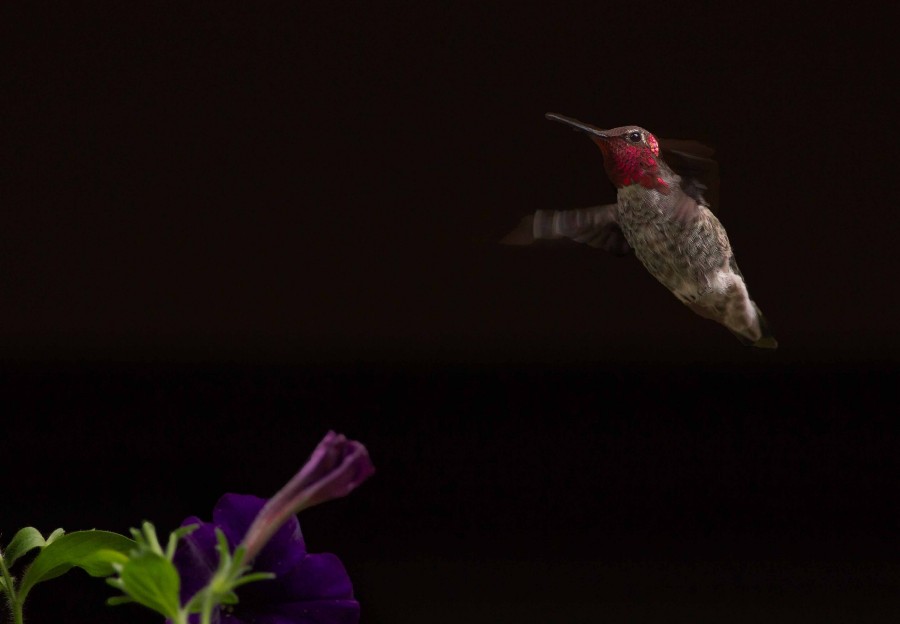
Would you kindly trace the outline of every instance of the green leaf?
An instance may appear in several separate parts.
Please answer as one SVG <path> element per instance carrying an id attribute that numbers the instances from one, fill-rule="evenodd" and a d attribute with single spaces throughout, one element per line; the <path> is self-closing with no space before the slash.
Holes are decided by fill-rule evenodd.
<path id="1" fill-rule="evenodd" d="M 275 573 L 263 572 L 256 572 L 243 575 L 234 582 L 233 587 L 236 588 L 248 583 L 256 582 L 264 580 L 268 580 L 276 578 Z"/>
<path id="2" fill-rule="evenodd" d="M 65 534 L 65 531 L 61 528 L 54 530 L 47 538 L 45 543 L 49 545 L 57 539 Z"/>
<path id="3" fill-rule="evenodd" d="M 46 542 L 40 532 L 33 527 L 26 527 L 19 530 L 14 536 L 6 549 L 4 557 L 7 567 L 10 569 L 19 558 L 35 548 L 41 548 L 45 546 Z"/>
<path id="4" fill-rule="evenodd" d="M 133 541 L 117 533 L 95 530 L 68 533 L 59 537 L 42 549 L 24 575 L 19 590 L 20 601 L 24 602 L 27 595 L 36 584 L 62 575 L 73 567 L 80 567 L 92 576 L 108 576 L 114 572 L 112 564 L 107 556 L 102 551 L 116 551 L 124 554 L 135 546 Z"/>
<path id="5" fill-rule="evenodd" d="M 133 600 L 171 619 L 177 618 L 180 605 L 179 595 L 180 581 L 177 570 L 169 560 L 157 553 L 144 551 L 134 556 L 121 566 L 116 585 Z"/>
<path id="6" fill-rule="evenodd" d="M 178 541 L 185 536 L 190 534 L 198 528 L 200 524 L 191 524 L 179 528 L 171 532 L 169 537 L 165 554 L 169 561 L 173 559 L 177 546 Z"/>
<path id="7" fill-rule="evenodd" d="M 114 569 L 116 564 L 124 564 L 129 560 L 129 556 L 120 551 L 105 549 L 98 549 L 93 555 L 88 558 L 91 563 L 98 562 L 106 562 L 112 564 Z"/>

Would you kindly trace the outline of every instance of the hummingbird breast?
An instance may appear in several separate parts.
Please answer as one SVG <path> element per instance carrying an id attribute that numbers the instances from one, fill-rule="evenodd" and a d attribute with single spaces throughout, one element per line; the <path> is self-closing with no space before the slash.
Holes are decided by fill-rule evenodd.
<path id="1" fill-rule="evenodd" d="M 672 184 L 672 193 L 664 194 L 635 185 L 619 188 L 617 221 L 637 257 L 652 275 L 685 303 L 695 302 L 720 285 L 723 271 L 730 273 L 731 248 L 723 227 L 709 210 L 685 195 L 676 184 Z"/>
<path id="2" fill-rule="evenodd" d="M 764 337 L 772 339 L 763 347 L 778 345 L 769 334 L 765 334 L 759 310 L 750 298 L 743 278 L 737 266 L 725 229 L 708 208 L 685 195 L 677 184 L 670 184 L 671 193 L 665 194 L 633 185 L 619 189 L 616 217 L 622 232 L 638 258 L 651 274 L 692 310 L 699 315 L 723 324 L 747 344 L 756 344 Z"/>

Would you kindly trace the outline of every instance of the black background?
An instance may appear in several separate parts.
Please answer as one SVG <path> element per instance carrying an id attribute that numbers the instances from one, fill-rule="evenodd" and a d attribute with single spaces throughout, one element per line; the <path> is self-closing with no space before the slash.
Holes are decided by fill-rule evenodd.
<path id="1" fill-rule="evenodd" d="M 676 4 L 424 5 L 155 3 L 3 8 L 4 155 L 0 239 L 0 389 L 3 407 L 1 542 L 21 526 L 126 529 L 147 517 L 166 531 L 191 514 L 205 515 L 226 490 L 270 495 L 297 469 L 324 431 L 334 428 L 367 443 L 379 472 L 353 496 L 302 514 L 310 550 L 336 552 L 349 567 L 366 622 L 800 622 L 895 621 L 898 614 L 896 359 L 897 355 L 895 113 L 894 41 L 887 15 L 751 5 L 742 8 Z M 549 110 L 604 126 L 638 123 L 662 137 L 694 137 L 715 146 L 722 171 L 721 215 L 753 294 L 782 344 L 774 354 L 745 349 L 725 330 L 690 313 L 630 258 L 618 259 L 579 246 L 504 249 L 495 242 L 527 212 L 613 201 L 593 144 L 542 117 Z M 132 607 L 103 607 L 106 587 L 78 572 L 34 591 L 30 622 L 157 621 Z"/>

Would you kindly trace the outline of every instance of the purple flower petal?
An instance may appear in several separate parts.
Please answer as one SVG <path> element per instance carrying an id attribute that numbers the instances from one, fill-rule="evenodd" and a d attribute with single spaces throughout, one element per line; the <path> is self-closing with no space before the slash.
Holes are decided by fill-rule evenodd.
<path id="1" fill-rule="evenodd" d="M 293 569 L 278 577 L 276 582 L 262 582 L 247 585 L 239 595 L 254 603 L 277 603 L 288 602 L 297 603 L 324 599 L 339 600 L 353 598 L 352 584 L 342 563 L 336 556 L 330 553 L 306 555 Z"/>
<path id="2" fill-rule="evenodd" d="M 275 615 L 277 619 L 267 620 L 268 624 L 355 624 L 359 621 L 360 613 L 359 604 L 353 600 L 322 600 L 300 603 L 283 603 L 278 606 Z M 253 622 L 263 622 L 262 618 Z"/>
<path id="3" fill-rule="evenodd" d="M 277 578 L 248 584 L 238 590 L 240 602 L 214 620 L 223 624 L 356 624 L 359 619 L 359 604 L 353 599 L 352 584 L 343 565 L 334 554 L 307 554 L 297 518 L 292 516 L 271 538 L 253 562 L 254 571 L 274 572 Z M 267 502 L 263 499 L 248 495 L 226 494 L 216 504 L 213 514 L 214 522 L 208 524 L 192 516 L 182 524 L 199 524 L 198 528 L 179 542 L 174 561 L 182 577 L 181 599 L 183 604 L 207 583 L 218 562 L 215 529 L 221 528 L 232 547 L 240 541 L 255 515 Z M 189 619 L 194 624 L 199 621 L 195 615 Z"/>
<path id="4" fill-rule="evenodd" d="M 231 543 L 239 543 L 261 508 L 265 505 L 265 500 L 255 496 L 227 493 L 218 500 L 213 509 L 213 523 L 222 529 Z"/>
<path id="5" fill-rule="evenodd" d="M 328 599 L 351 599 L 353 595 L 352 585 L 345 568 L 336 555 L 330 553 L 308 554 L 289 574 L 285 575 L 283 581 L 285 585 L 289 585 L 294 589 L 292 602 L 303 600 Z"/>
<path id="6" fill-rule="evenodd" d="M 292 515 L 272 537 L 257 557 L 254 567 L 281 575 L 294 567 L 307 554 L 298 519 Z M 225 494 L 218 501 L 213 512 L 214 523 L 222 528 L 232 545 L 239 544 L 244 538 L 248 529 L 268 501 L 253 495 Z"/>
<path id="7" fill-rule="evenodd" d="M 360 613 L 359 604 L 353 600 L 339 601 L 325 601 L 321 601 L 296 604 L 282 604 L 267 612 L 237 615 L 237 612 L 223 619 L 223 624 L 355 624 L 359 621 Z"/>
<path id="8" fill-rule="evenodd" d="M 183 604 L 188 601 L 195 593 L 207 584 L 218 563 L 218 556 L 215 549 L 216 543 L 215 528 L 213 524 L 203 522 L 194 516 L 183 521 L 182 526 L 194 524 L 200 525 L 192 533 L 180 540 L 173 561 L 180 574 L 181 580 L 180 596 Z"/>

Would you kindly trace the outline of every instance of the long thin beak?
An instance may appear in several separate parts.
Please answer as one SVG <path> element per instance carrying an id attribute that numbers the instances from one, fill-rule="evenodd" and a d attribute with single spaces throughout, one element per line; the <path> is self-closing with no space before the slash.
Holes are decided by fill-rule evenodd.
<path id="1" fill-rule="evenodd" d="M 556 121 L 567 125 L 575 129 L 595 136 L 605 140 L 610 138 L 605 131 L 589 124 L 584 123 L 575 119 L 564 116 L 554 113 L 547 113 L 545 117 L 550 120 Z"/>

